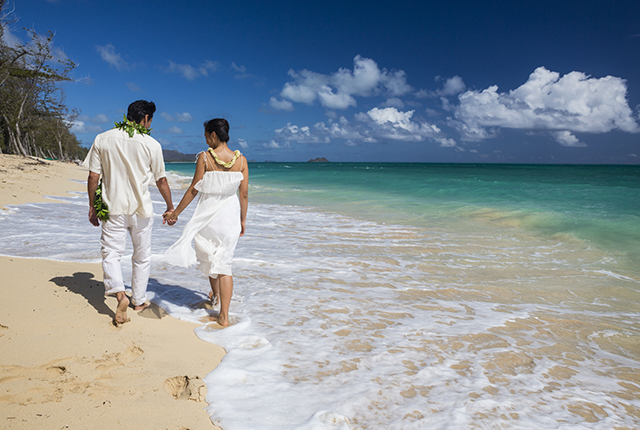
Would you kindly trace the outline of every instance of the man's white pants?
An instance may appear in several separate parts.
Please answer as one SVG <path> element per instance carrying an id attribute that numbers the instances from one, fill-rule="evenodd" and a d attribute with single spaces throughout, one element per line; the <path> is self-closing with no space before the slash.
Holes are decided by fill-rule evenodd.
<path id="1" fill-rule="evenodd" d="M 153 221 L 153 217 L 147 218 L 140 217 L 135 215 L 111 215 L 108 221 L 102 223 L 101 248 L 103 275 L 105 290 L 105 295 L 113 294 L 125 291 L 120 261 L 124 254 L 127 236 L 129 234 L 133 243 L 132 266 L 132 302 L 135 307 L 146 303 L 146 293 L 150 270 L 151 254 L 151 233 Z"/>

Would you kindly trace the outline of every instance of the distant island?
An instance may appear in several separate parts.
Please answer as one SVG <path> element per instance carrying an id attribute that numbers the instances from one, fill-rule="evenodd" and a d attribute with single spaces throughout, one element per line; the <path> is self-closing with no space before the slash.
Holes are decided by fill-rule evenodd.
<path id="1" fill-rule="evenodd" d="M 165 162 L 195 162 L 197 154 L 184 154 L 180 152 L 175 150 L 171 150 L 163 149 L 163 157 Z"/>
<path id="2" fill-rule="evenodd" d="M 308 160 L 308 162 L 329 162 L 329 160 L 327 158 L 323 157 L 319 157 L 317 158 Z"/>

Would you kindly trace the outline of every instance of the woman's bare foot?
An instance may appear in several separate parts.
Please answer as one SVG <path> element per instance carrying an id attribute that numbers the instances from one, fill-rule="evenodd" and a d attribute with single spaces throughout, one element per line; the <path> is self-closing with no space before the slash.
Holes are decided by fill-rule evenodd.
<path id="1" fill-rule="evenodd" d="M 114 325 L 118 326 L 125 323 L 131 321 L 127 316 L 126 312 L 130 302 L 127 296 L 123 293 L 117 293 L 118 304 L 115 316 L 113 321 Z"/>
<path id="2" fill-rule="evenodd" d="M 217 306 L 219 302 L 218 296 L 215 295 L 213 291 L 209 291 L 209 295 L 208 296 L 212 306 Z"/>
<path id="3" fill-rule="evenodd" d="M 229 324 L 228 318 L 223 316 L 224 315 L 219 315 L 217 319 L 217 323 L 223 327 L 227 327 Z"/>

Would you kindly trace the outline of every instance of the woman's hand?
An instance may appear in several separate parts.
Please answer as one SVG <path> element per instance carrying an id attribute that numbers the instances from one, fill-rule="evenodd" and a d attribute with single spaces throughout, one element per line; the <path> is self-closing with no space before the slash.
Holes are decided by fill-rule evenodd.
<path id="1" fill-rule="evenodd" d="M 174 225 L 177 222 L 178 218 L 177 214 L 175 214 L 175 211 L 166 211 L 163 215 L 163 225 L 166 223 L 170 226 Z"/>
<path id="2" fill-rule="evenodd" d="M 239 237 L 241 237 L 245 234 L 246 226 L 246 221 L 241 221 L 241 231 Z"/>

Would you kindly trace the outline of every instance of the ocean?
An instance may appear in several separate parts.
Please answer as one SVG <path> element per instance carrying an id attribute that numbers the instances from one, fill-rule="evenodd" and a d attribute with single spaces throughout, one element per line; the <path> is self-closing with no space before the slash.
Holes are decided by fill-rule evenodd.
<path id="1" fill-rule="evenodd" d="M 248 429 L 629 429 L 640 428 L 640 166 L 351 163 L 250 163 L 249 211 L 246 235 L 240 239 L 234 261 L 234 290 L 230 327 L 220 331 L 204 321 L 213 311 L 201 307 L 209 287 L 205 276 L 194 268 L 177 268 L 164 262 L 162 252 L 177 239 L 195 207 L 194 201 L 174 227 L 161 226 L 162 198 L 153 190 L 156 219 L 152 241 L 153 263 L 148 297 L 173 317 L 194 322 L 198 338 L 224 347 L 228 354 L 205 379 L 209 389 L 207 413 L 225 430 Z M 0 213 L 0 249 L 7 255 L 70 261 L 99 261 L 99 232 L 86 221 L 86 195 L 76 194 L 63 199 L 78 208 L 72 211 L 65 203 L 44 203 L 16 206 Z M 170 163 L 166 166 L 176 205 L 189 183 L 195 166 L 191 163 Z"/>

